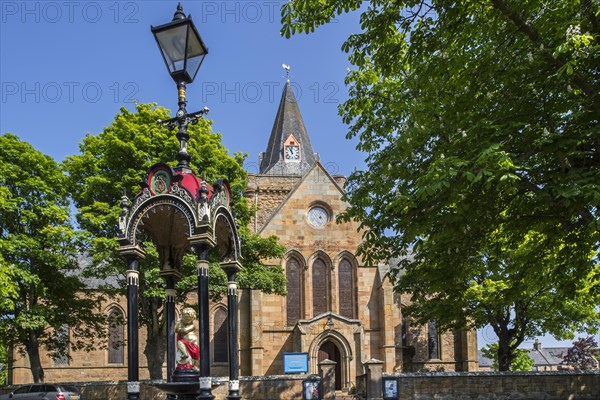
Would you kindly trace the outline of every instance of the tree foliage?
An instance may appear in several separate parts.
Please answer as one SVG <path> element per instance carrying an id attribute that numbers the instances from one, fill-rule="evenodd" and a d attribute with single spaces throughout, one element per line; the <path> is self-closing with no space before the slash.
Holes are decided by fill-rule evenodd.
<path id="1" fill-rule="evenodd" d="M 533 359 L 529 355 L 526 349 L 519 348 L 515 352 L 515 356 L 511 363 L 509 370 L 512 371 L 531 371 L 535 364 Z M 495 372 L 499 370 L 498 356 L 499 344 L 497 343 L 491 343 L 481 350 L 483 355 L 488 358 L 492 360 L 492 368 Z"/>
<path id="2" fill-rule="evenodd" d="M 569 349 L 564 357 L 563 362 L 568 365 L 573 367 L 578 370 L 584 370 L 597 369 L 599 365 L 598 360 L 594 357 L 594 353 L 598 345 L 593 336 L 589 336 L 585 338 L 580 338 L 573 342 L 573 346 Z"/>
<path id="3" fill-rule="evenodd" d="M 415 294 L 408 312 L 422 322 L 436 318 L 442 327 L 480 327 L 490 323 L 500 340 L 500 370 L 508 368 L 519 344 L 526 338 L 546 332 L 565 338 L 576 328 L 599 324 L 600 268 L 598 264 L 600 184 L 600 38 L 599 5 L 595 0 L 518 1 L 514 0 L 415 0 L 390 2 L 381 0 L 292 0 L 282 7 L 282 34 L 307 33 L 342 13 L 360 10 L 361 33 L 352 34 L 342 46 L 354 68 L 347 73 L 350 97 L 338 110 L 349 127 L 348 138 L 358 137 L 358 149 L 367 153 L 367 169 L 353 172 L 346 186 L 350 207 L 341 219 L 357 219 L 366 232 L 360 253 L 368 261 L 401 257 L 397 289 Z"/>
<path id="4" fill-rule="evenodd" d="M 77 252 L 77 234 L 70 222 L 68 197 L 64 175 L 55 161 L 36 150 L 30 145 L 19 140 L 17 136 L 8 133 L 0 136 L 0 283 L 3 297 L 0 301 L 0 336 L 4 346 L 18 348 L 29 356 L 34 381 L 38 382 L 43 379 L 43 368 L 38 352 L 44 347 L 53 357 L 62 357 L 68 354 L 69 343 L 53 333 L 68 326 L 72 349 L 92 349 L 96 343 L 94 339 L 102 336 L 103 320 L 97 312 L 97 300 L 83 295 L 85 286 L 78 275 Z"/>
<path id="5" fill-rule="evenodd" d="M 87 134 L 80 145 L 80 154 L 68 157 L 63 164 L 69 175 L 69 187 L 78 210 L 77 219 L 81 227 L 88 232 L 88 251 L 92 261 L 88 273 L 101 278 L 116 277 L 118 283 L 116 287 L 122 294 L 126 286 L 124 262 L 117 253 L 118 220 L 123 187 L 130 195 L 140 191 L 139 185 L 148 169 L 157 162 L 166 162 L 175 167 L 179 144 L 174 133 L 157 125 L 157 121 L 170 118 L 168 109 L 151 104 L 137 104 L 134 113 L 123 107 L 112 123 L 97 135 Z M 240 236 L 242 240 L 243 268 L 237 276 L 241 287 L 252 287 L 268 292 L 284 293 L 285 289 L 285 277 L 280 266 L 270 266 L 262 264 L 261 259 L 281 256 L 284 250 L 275 238 L 261 238 L 251 233 L 246 227 L 252 212 L 242 194 L 246 187 L 247 175 L 242 166 L 244 155 L 236 153 L 231 157 L 221 142 L 221 136 L 211 131 L 209 120 L 201 119 L 198 124 L 188 126 L 189 135 L 188 151 L 193 157 L 191 166 L 198 176 L 204 176 L 209 183 L 221 178 L 227 178 L 233 194 L 234 208 L 240 227 Z M 146 245 L 147 255 L 140 265 L 140 323 L 148 329 L 148 339 L 145 350 L 152 379 L 160 379 L 166 343 L 165 322 L 163 315 L 163 301 L 165 297 L 165 283 L 159 272 L 158 255 L 152 243 Z M 183 303 L 187 294 L 196 288 L 197 282 L 194 256 L 188 254 L 184 259 L 184 277 L 177 283 L 178 301 Z M 217 264 L 211 263 L 209 274 L 209 289 L 214 298 L 226 292 L 227 277 Z"/>
<path id="6" fill-rule="evenodd" d="M 0 313 L 7 314 L 13 311 L 15 307 L 15 303 L 18 297 L 18 286 L 15 279 L 16 271 L 6 263 L 1 252 L 0 254 L 0 293 L 2 293 L 2 297 L 0 297 Z M 7 189 L 3 186 L 0 186 L 0 191 Z"/>
<path id="7" fill-rule="evenodd" d="M 6 385 L 7 381 L 8 369 L 9 362 L 8 353 L 8 349 L 6 345 L 3 340 L 0 340 L 0 385 Z"/>

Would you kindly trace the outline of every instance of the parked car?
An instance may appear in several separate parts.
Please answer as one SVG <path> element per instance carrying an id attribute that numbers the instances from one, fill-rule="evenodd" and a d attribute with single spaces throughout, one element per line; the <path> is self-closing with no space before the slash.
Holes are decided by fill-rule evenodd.
<path id="1" fill-rule="evenodd" d="M 10 394 L 0 395 L 0 400 L 82 400 L 79 390 L 72 386 L 57 384 L 31 384 L 27 385 L 24 385 L 18 388 Z"/>

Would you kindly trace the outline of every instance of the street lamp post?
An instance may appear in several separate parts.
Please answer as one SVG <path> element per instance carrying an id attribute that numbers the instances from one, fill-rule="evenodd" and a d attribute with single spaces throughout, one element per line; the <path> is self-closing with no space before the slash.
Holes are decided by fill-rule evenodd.
<path id="1" fill-rule="evenodd" d="M 228 399 L 236 400 L 240 398 L 239 392 L 237 330 L 237 287 L 234 279 L 241 266 L 241 243 L 232 204 L 232 193 L 226 180 L 221 178 L 213 185 L 195 175 L 190 166 L 191 157 L 187 150 L 189 135 L 186 129 L 190 123 L 196 123 L 208 109 L 192 113 L 186 111 L 186 85 L 193 81 L 204 58 L 208 52 L 190 17 L 186 17 L 179 3 L 172 22 L 151 28 L 167 67 L 178 88 L 179 108 L 175 117 L 158 123 L 171 129 L 178 128 L 177 137 L 181 146 L 177 157 L 178 165 L 174 168 L 163 162 L 159 162 L 150 167 L 140 185 L 141 190 L 130 203 L 125 193 L 121 203 L 122 212 L 119 216 L 119 253 L 127 260 L 128 344 L 128 373 L 127 400 L 140 400 L 138 330 L 138 310 L 139 260 L 144 259 L 143 241 L 150 238 L 159 255 L 160 274 L 166 281 L 165 309 L 168 329 L 167 340 L 167 382 L 154 382 L 151 384 L 168 394 L 167 399 L 188 400 L 213 400 L 210 367 L 208 253 L 214 248 L 214 255 L 221 257 L 221 266 L 229 277 L 228 291 L 229 317 L 228 330 L 230 382 Z M 198 290 L 199 344 L 190 320 L 194 311 L 184 310 L 180 323 L 174 325 L 176 284 L 183 274 L 183 256 L 193 250 L 197 256 Z M 176 341 L 179 357 L 174 356 Z"/>
<path id="2" fill-rule="evenodd" d="M 189 136 L 187 129 L 187 125 L 197 123 L 201 117 L 209 111 L 206 107 L 200 111 L 188 113 L 186 109 L 187 102 L 186 91 L 186 85 L 192 83 L 208 51 L 193 22 L 191 16 L 185 16 L 180 2 L 171 22 L 155 27 L 150 27 L 160 49 L 166 66 L 178 89 L 178 110 L 175 117 L 157 123 L 170 129 L 178 128 L 177 137 L 180 147 L 177 157 L 178 164 L 175 170 L 184 173 L 192 173 L 190 166 L 191 157 L 188 152 L 187 147 Z M 211 391 L 210 378 L 210 364 L 208 326 L 209 297 L 208 292 L 208 268 L 204 268 L 204 274 L 199 274 L 199 296 L 198 300 L 200 337 L 199 345 L 201 361 L 199 374 L 200 394 L 197 399 L 210 399 L 214 398 Z M 168 370 L 169 380 L 180 381 L 188 381 L 198 374 L 185 374 L 173 370 L 174 361 L 172 356 L 168 356 Z M 170 351 L 175 347 L 175 334 L 169 331 L 168 344 Z M 206 254 L 205 247 L 199 246 L 204 250 L 197 253 L 203 259 L 198 262 L 206 264 Z M 174 311 L 168 314 L 168 326 L 173 326 Z M 192 395 L 178 395 L 180 399 L 192 398 Z M 173 286 L 172 277 L 168 277 L 168 283 Z"/>
<path id="3" fill-rule="evenodd" d="M 241 246 L 231 200 L 231 192 L 226 180 L 220 180 L 213 186 L 195 176 L 190 166 L 191 157 L 187 149 L 189 137 L 187 130 L 188 125 L 197 123 L 202 116 L 208 112 L 208 108 L 192 113 L 187 112 L 186 85 L 193 81 L 208 51 L 190 16 L 185 16 L 181 4 L 179 4 L 171 22 L 151 28 L 168 70 L 178 89 L 178 110 L 174 118 L 157 122 L 171 129 L 178 128 L 177 137 L 181 146 L 177 155 L 178 164 L 173 170 L 165 164 L 157 164 L 148 172 L 143 194 L 135 200 L 134 211 L 125 212 L 122 223 L 122 253 L 127 257 L 128 243 L 136 242 L 135 234 L 140 218 L 150 215 L 144 214 L 157 205 L 171 207 L 172 211 L 158 212 L 155 223 L 159 225 L 167 221 L 176 222 L 172 217 L 175 209 L 186 220 L 186 224 L 173 224 L 165 230 L 172 233 L 165 239 L 163 226 L 155 226 L 149 220 L 146 229 L 155 237 L 154 241 L 162 250 L 163 258 L 174 255 L 171 251 L 189 246 L 197 253 L 199 337 L 200 363 L 199 370 L 185 363 L 174 368 L 175 361 L 172 353 L 175 347 L 174 320 L 175 283 L 182 276 L 177 267 L 182 258 L 165 260 L 172 268 L 161 268 L 161 275 L 166 279 L 167 293 L 166 305 L 168 333 L 167 367 L 169 382 L 154 384 L 171 395 L 176 394 L 178 400 L 213 400 L 210 371 L 209 306 L 208 275 L 208 252 L 219 243 L 224 243 L 221 266 L 228 276 L 228 320 L 229 400 L 240 400 L 237 330 L 237 294 L 236 273 L 240 270 Z M 160 176 L 163 189 L 155 193 L 148 189 L 158 182 Z M 139 377 L 132 372 L 129 380 L 135 383 Z M 135 301 L 136 291 L 132 288 L 130 297 Z M 135 264 L 132 260 L 131 274 L 136 273 Z M 169 184 L 165 185 L 165 177 Z M 137 222 L 131 223 L 132 218 Z"/>

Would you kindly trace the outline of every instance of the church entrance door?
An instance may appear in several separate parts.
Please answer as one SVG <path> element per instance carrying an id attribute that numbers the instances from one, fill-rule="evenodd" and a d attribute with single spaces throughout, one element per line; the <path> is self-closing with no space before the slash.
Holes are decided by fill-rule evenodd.
<path id="1" fill-rule="evenodd" d="M 318 361 L 319 363 L 326 359 L 328 359 L 337 363 L 335 367 L 335 390 L 342 390 L 341 378 L 342 364 L 341 366 L 342 361 L 339 349 L 333 341 L 328 340 L 323 343 L 319 349 L 318 354 Z"/>

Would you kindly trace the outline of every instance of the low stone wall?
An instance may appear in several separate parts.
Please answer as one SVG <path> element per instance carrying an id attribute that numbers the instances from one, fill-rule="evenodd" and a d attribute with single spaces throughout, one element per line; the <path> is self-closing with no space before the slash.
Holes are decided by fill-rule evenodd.
<path id="1" fill-rule="evenodd" d="M 307 375 L 292 375 L 286 376 L 246 377 L 240 377 L 240 393 L 243 399 L 269 400 L 278 399 L 287 400 L 302 399 L 302 381 L 308 377 Z M 68 384 L 80 388 L 83 400 L 121 400 L 127 398 L 127 392 L 126 381 L 106 381 L 104 382 L 73 382 Z M 151 381 L 145 381 L 140 384 L 140 400 L 165 400 L 165 393 L 152 386 Z M 225 400 L 228 393 L 228 381 L 224 378 L 213 378 L 213 388 L 212 392 L 216 400 Z M 21 385 L 0 387 L 0 394 L 10 393 Z"/>
<path id="2" fill-rule="evenodd" d="M 583 372 L 563 371 L 555 372 L 508 372 L 500 373 L 496 372 L 482 373 L 424 373 L 385 375 L 383 377 L 394 377 L 398 379 L 398 399 L 425 400 L 482 399 L 504 400 L 520 399 L 534 400 L 538 399 L 553 400 L 595 400 L 600 399 L 600 371 Z"/>
<path id="3" fill-rule="evenodd" d="M 300 375 L 275 376 L 255 377 L 240 377 L 240 395 L 245 399 L 259 399 L 263 400 L 284 399 L 302 399 L 302 383 L 309 375 L 300 374 Z M 227 394 L 225 389 L 223 400 Z M 227 384 L 222 385 L 227 389 Z"/>
<path id="4" fill-rule="evenodd" d="M 585 372 L 557 371 L 559 372 L 457 373 L 436 373 L 384 374 L 384 378 L 395 378 L 398 382 L 398 400 L 453 400 L 482 399 L 501 400 L 600 400 L 600 371 Z M 282 399 L 281 400 L 302 399 L 302 382 L 308 375 L 292 375 L 288 376 L 240 377 L 240 393 L 243 399 L 268 400 Z M 81 389 L 83 400 L 115 400 L 126 399 L 126 382 L 105 382 L 71 383 Z M 151 386 L 151 382 L 146 381 L 141 384 L 140 400 L 164 400 L 165 394 Z M 226 398 L 228 391 L 227 379 L 217 377 L 214 381 L 213 392 L 216 400 L 222 400 Z M 382 399 L 382 393 L 374 396 L 360 393 L 363 385 L 357 385 L 359 398 Z M 9 393 L 18 386 L 0 387 L 0 394 Z"/>

